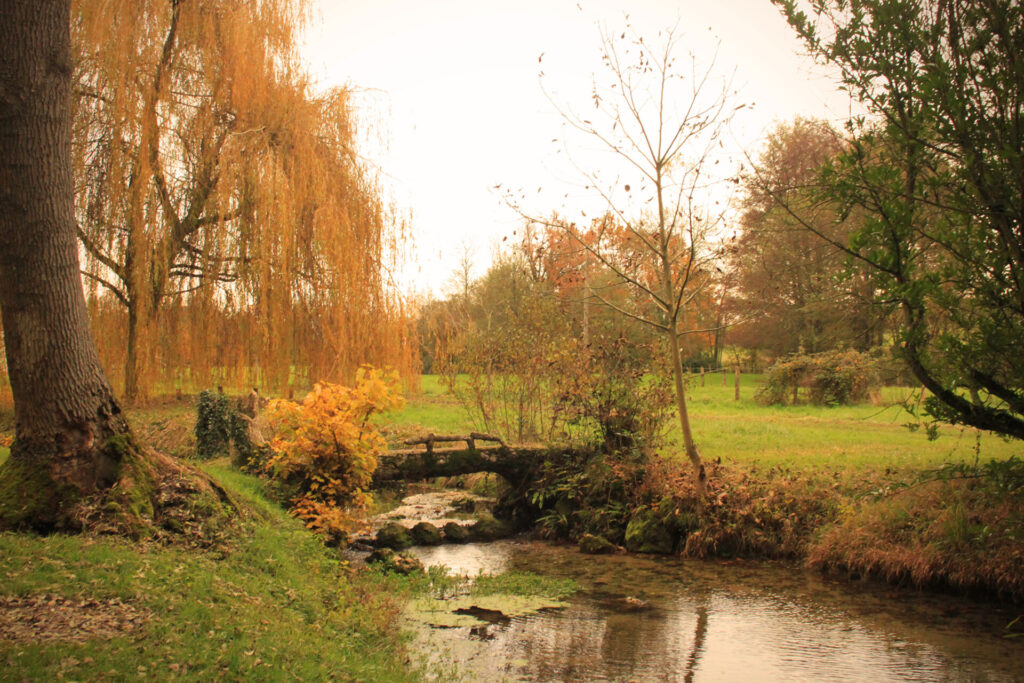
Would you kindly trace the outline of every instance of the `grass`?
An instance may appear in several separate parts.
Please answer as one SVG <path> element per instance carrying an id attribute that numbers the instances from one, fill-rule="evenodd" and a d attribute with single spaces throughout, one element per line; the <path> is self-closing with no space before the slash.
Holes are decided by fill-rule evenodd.
<path id="1" fill-rule="evenodd" d="M 399 606 L 393 602 L 396 592 L 386 578 L 367 573 L 353 574 L 296 521 L 259 495 L 259 482 L 222 465 L 212 465 L 207 470 L 243 504 L 246 519 L 240 520 L 237 533 L 219 553 L 148 545 L 112 537 L 0 534 L 0 599 L 42 595 L 123 603 L 145 617 L 139 630 L 75 643 L 54 639 L 0 640 L 0 667 L 14 680 L 101 680 L 149 677 L 161 680 L 325 680 L 412 680 L 397 632 Z"/>
<path id="2" fill-rule="evenodd" d="M 467 434 L 477 428 L 468 412 L 458 400 L 450 394 L 442 378 L 436 375 L 424 375 L 421 379 L 419 392 L 410 397 L 404 409 L 386 414 L 380 418 L 390 445 L 398 445 L 403 439 L 424 436 L 428 433 L 443 434 Z"/>
<path id="3" fill-rule="evenodd" d="M 849 406 L 824 407 L 807 405 L 789 406 L 762 406 L 753 399 L 761 379 L 758 375 L 745 375 L 742 380 L 740 401 L 734 400 L 734 384 L 723 387 L 718 379 L 709 377 L 706 387 L 699 386 L 699 379 L 691 381 L 688 398 L 695 439 L 705 457 L 735 464 L 854 470 L 917 469 L 935 467 L 950 461 L 973 461 L 977 453 L 982 460 L 1003 459 L 1021 451 L 1020 445 L 973 429 L 944 426 L 938 429 L 939 438 L 931 442 L 923 430 L 912 431 L 905 425 L 917 421 L 902 405 L 905 400 L 916 398 L 911 388 L 889 387 L 884 389 L 877 404 L 868 403 Z M 672 420 L 665 452 L 674 456 L 682 451 L 677 423 Z"/>
<path id="4" fill-rule="evenodd" d="M 923 430 L 912 431 L 905 425 L 916 421 L 901 403 L 916 400 L 915 390 L 907 387 L 886 387 L 876 403 L 829 407 L 807 405 L 789 406 L 761 406 L 753 398 L 762 380 L 761 375 L 742 375 L 740 401 L 735 401 L 733 376 L 723 387 L 720 375 L 708 375 L 702 387 L 699 376 L 691 376 L 688 389 L 688 405 L 696 440 L 704 458 L 742 466 L 777 466 L 832 470 L 898 470 L 930 468 L 952 461 L 973 461 L 977 453 L 981 460 L 1005 459 L 1022 451 L 1020 444 L 967 428 L 940 426 L 937 440 L 930 441 Z M 420 394 L 412 397 L 405 409 L 385 416 L 393 444 L 412 435 L 464 433 L 480 428 L 437 376 L 423 376 Z M 666 445 L 661 451 L 669 458 L 683 457 L 678 423 L 672 415 L 667 421 Z"/>

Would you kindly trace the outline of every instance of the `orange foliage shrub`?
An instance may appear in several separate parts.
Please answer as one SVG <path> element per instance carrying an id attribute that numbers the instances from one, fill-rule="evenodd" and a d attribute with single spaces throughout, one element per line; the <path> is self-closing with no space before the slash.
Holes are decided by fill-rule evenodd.
<path id="1" fill-rule="evenodd" d="M 368 501 L 367 489 L 377 465 L 377 458 L 386 448 L 385 440 L 370 420 L 373 415 L 402 407 L 405 402 L 399 391 L 397 372 L 384 373 L 366 365 L 358 371 L 355 388 L 327 383 L 316 385 L 300 404 L 284 400 L 271 401 L 267 417 L 276 434 L 271 443 L 274 453 L 265 467 L 272 477 L 283 482 L 292 493 L 292 513 L 306 522 L 306 526 L 338 541 L 353 528 L 354 520 L 349 510 L 363 508 Z"/>

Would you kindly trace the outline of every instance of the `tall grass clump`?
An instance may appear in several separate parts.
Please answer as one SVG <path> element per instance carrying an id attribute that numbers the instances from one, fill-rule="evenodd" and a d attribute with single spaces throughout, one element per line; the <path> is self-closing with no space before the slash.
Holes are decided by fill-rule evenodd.
<path id="1" fill-rule="evenodd" d="M 825 529 L 808 552 L 808 564 L 821 569 L 842 571 L 899 584 L 1001 595 L 1017 600 L 1024 599 L 1024 481 L 1024 465 L 1017 459 L 978 466 L 960 465 L 946 467 L 910 483 L 855 503 L 835 524 Z"/>

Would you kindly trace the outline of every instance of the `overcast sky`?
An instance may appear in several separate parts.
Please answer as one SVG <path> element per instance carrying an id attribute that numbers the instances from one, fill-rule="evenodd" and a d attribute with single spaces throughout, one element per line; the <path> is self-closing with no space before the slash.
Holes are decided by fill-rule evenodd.
<path id="1" fill-rule="evenodd" d="M 493 186 L 529 188 L 530 210 L 548 214 L 579 179 L 565 162 L 563 124 L 543 90 L 570 107 L 586 107 L 592 74 L 601 70 L 599 24 L 618 35 L 628 22 L 651 43 L 659 31 L 677 25 L 682 48 L 706 63 L 717 50 L 716 70 L 738 88 L 737 103 L 753 104 L 736 115 L 727 138 L 738 160 L 744 149 L 756 154 L 758 140 L 778 122 L 803 114 L 843 122 L 849 113 L 848 97 L 835 89 L 834 82 L 807 58 L 788 26 L 768 0 L 630 0 L 518 0 L 506 3 L 478 0 L 319 0 L 306 39 L 305 56 L 320 86 L 349 85 L 365 91 L 359 98 L 365 127 L 387 143 L 365 145 L 365 155 L 379 169 L 399 206 L 411 216 L 413 246 L 401 282 L 404 289 L 442 294 L 464 247 L 475 255 L 476 275 L 483 274 L 494 250 L 521 222 Z"/>

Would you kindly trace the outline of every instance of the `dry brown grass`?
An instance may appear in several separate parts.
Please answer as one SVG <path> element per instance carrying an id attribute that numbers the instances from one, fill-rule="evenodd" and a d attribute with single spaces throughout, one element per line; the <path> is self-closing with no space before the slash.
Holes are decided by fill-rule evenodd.
<path id="1" fill-rule="evenodd" d="M 993 593 L 1017 600 L 1024 599 L 1024 501 L 1020 496 L 996 491 L 981 480 L 932 481 L 877 499 L 868 499 L 852 505 L 810 546 L 806 561 L 813 567 L 881 579 L 892 583 L 969 592 Z"/>

